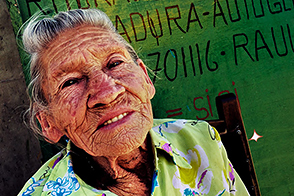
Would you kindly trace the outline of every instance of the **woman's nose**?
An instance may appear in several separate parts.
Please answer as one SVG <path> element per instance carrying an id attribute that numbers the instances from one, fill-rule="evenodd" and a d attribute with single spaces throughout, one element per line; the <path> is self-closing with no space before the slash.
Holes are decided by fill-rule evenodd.
<path id="1" fill-rule="evenodd" d="M 91 81 L 90 84 L 90 89 L 87 103 L 89 108 L 93 108 L 98 106 L 105 105 L 109 104 L 117 98 L 119 94 L 125 92 L 125 88 L 121 85 L 116 83 L 116 81 L 112 78 L 106 75 L 107 74 L 103 74 L 99 76 L 98 76 Z"/>

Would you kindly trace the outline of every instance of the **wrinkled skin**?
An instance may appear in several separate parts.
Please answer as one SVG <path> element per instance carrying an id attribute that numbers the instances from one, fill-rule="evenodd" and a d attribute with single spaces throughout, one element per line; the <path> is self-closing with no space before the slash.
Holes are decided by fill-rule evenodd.
<path id="1" fill-rule="evenodd" d="M 41 62 L 44 70 L 42 88 L 50 107 L 48 110 L 39 112 L 37 117 L 41 124 L 44 135 L 48 137 L 51 141 L 56 142 L 65 134 L 78 147 L 84 150 L 89 154 L 93 156 L 116 156 L 126 155 L 136 149 L 144 143 L 146 136 L 152 125 L 153 120 L 150 100 L 154 95 L 155 91 L 153 85 L 148 76 L 144 63 L 139 59 L 135 63 L 123 45 L 117 41 L 117 37 L 112 33 L 97 27 L 87 26 L 80 26 L 73 29 L 63 32 L 44 49 L 41 55 Z M 122 119 L 105 126 L 103 124 L 109 120 L 123 113 L 128 113 Z"/>

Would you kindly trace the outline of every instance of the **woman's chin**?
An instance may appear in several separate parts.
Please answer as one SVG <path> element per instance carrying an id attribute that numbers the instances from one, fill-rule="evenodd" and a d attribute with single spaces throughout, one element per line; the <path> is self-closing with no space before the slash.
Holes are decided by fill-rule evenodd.
<path id="1" fill-rule="evenodd" d="M 148 131 L 143 133 L 142 131 L 139 135 L 137 131 L 132 130 L 135 132 L 130 132 L 123 134 L 116 139 L 114 143 L 112 140 L 111 144 L 103 144 L 95 145 L 92 151 L 91 151 L 87 153 L 93 156 L 121 156 L 127 154 L 136 149 L 140 147 L 144 142 L 146 138 Z"/>

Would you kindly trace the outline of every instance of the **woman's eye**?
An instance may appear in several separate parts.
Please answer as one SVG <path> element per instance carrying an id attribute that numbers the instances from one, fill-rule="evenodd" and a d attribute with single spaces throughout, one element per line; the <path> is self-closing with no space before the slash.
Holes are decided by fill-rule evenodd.
<path id="1" fill-rule="evenodd" d="M 77 79 L 71 79 L 69 80 L 68 80 L 63 84 L 61 89 L 63 89 L 72 85 L 78 83 L 79 80 Z"/>
<path id="2" fill-rule="evenodd" d="M 108 68 L 110 69 L 119 65 L 124 61 L 114 61 L 116 62 L 109 63 Z"/>

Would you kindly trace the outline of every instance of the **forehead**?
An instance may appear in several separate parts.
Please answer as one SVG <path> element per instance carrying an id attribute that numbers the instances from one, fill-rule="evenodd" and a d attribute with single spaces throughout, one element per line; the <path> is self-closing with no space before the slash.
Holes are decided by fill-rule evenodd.
<path id="1" fill-rule="evenodd" d="M 92 26 L 83 25 L 72 29 L 67 30 L 61 33 L 51 42 L 47 46 L 42 53 L 41 59 L 46 68 L 49 72 L 53 71 L 61 64 L 68 62 L 80 60 L 82 59 L 87 60 L 87 57 L 90 56 L 97 58 L 116 52 L 123 53 L 128 56 L 128 53 L 124 45 L 119 41 L 118 36 L 114 33 L 107 30 Z"/>
<path id="2" fill-rule="evenodd" d="M 82 25 L 65 31 L 60 33 L 59 34 L 54 40 L 50 42 L 45 50 L 45 53 L 47 49 L 48 56 L 49 55 L 55 52 L 54 49 L 57 48 L 57 49 L 64 48 L 73 48 L 77 47 L 82 48 L 86 46 L 84 45 L 92 45 L 97 47 L 101 47 L 106 46 L 110 44 L 119 43 L 118 37 L 112 32 L 108 30 L 97 27 L 86 25 Z"/>

